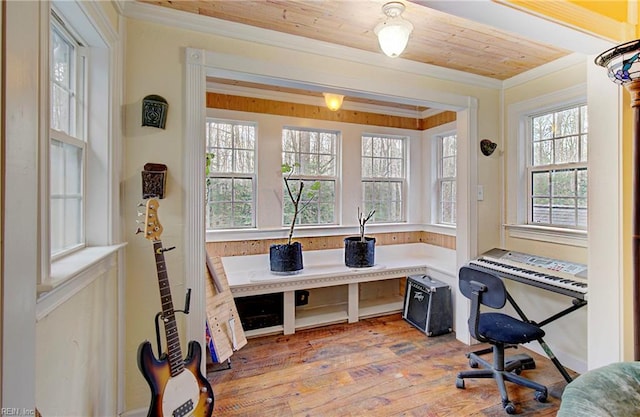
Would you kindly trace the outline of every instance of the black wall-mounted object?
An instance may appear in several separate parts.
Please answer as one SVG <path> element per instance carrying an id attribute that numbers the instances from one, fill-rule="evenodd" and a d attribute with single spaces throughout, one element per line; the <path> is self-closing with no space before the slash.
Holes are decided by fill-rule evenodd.
<path id="1" fill-rule="evenodd" d="M 166 191 L 167 165 L 155 163 L 148 163 L 144 165 L 144 169 L 142 172 L 142 199 L 155 198 L 163 199 L 165 195 Z"/>
<path id="2" fill-rule="evenodd" d="M 165 129 L 168 107 L 168 101 L 159 95 L 147 95 L 142 101 L 142 126 L 147 126 Z"/>
<path id="3" fill-rule="evenodd" d="M 494 152 L 497 147 L 497 144 L 488 139 L 482 139 L 480 142 L 480 147 L 481 151 L 485 156 L 489 156 Z"/>

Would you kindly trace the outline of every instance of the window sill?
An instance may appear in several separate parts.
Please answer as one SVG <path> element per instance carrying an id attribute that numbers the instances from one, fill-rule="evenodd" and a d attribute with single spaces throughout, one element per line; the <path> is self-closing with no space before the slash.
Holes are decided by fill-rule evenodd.
<path id="1" fill-rule="evenodd" d="M 550 227 L 527 225 L 505 224 L 504 227 L 508 230 L 509 237 L 540 241 L 559 244 L 586 248 L 588 245 L 588 236 L 587 231 Z"/>
<path id="2" fill-rule="evenodd" d="M 287 237 L 289 228 L 284 228 L 264 229 L 244 229 L 210 230 L 206 232 L 206 242 L 212 242 L 246 240 L 277 239 Z M 294 239 L 300 237 L 311 237 L 359 234 L 359 226 L 348 226 L 328 225 L 326 226 L 296 226 L 294 233 Z M 402 223 L 379 223 L 367 224 L 366 229 L 366 234 L 394 232 L 403 232 L 420 231 L 424 228 L 422 224 Z"/>
<path id="3" fill-rule="evenodd" d="M 430 224 L 425 224 L 422 231 L 436 233 L 449 236 L 456 236 L 457 231 L 456 226 L 451 225 L 437 224 L 432 223 Z"/>
<path id="4" fill-rule="evenodd" d="M 36 319 L 40 320 L 92 282 L 103 273 L 114 266 L 115 260 L 114 254 L 127 244 L 122 243 L 117 245 L 93 247 L 88 247 L 56 261 L 52 262 L 49 280 L 42 283 L 37 286 L 38 295 L 36 307 Z"/>

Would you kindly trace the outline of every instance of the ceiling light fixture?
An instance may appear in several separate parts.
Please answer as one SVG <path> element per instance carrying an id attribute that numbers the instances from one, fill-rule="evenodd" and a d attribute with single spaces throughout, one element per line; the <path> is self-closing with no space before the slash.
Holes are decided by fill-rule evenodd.
<path id="1" fill-rule="evenodd" d="M 384 21 L 378 24 L 374 29 L 375 34 L 377 35 L 380 46 L 383 52 L 390 57 L 398 57 L 404 50 L 407 44 L 409 36 L 413 29 L 413 25 L 408 21 L 403 19 L 401 15 L 405 9 L 404 4 L 399 2 L 390 2 L 382 5 L 382 10 L 387 17 Z"/>
<path id="2" fill-rule="evenodd" d="M 323 93 L 327 107 L 332 111 L 335 111 L 339 110 L 343 102 L 344 96 L 344 95 L 329 93 Z"/>

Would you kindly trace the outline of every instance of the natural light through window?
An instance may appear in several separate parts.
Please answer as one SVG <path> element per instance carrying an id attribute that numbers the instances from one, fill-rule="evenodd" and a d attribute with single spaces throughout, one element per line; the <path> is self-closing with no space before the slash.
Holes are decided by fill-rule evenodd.
<path id="1" fill-rule="evenodd" d="M 531 154 L 529 168 L 529 220 L 531 224 L 582 229 L 587 228 L 587 153 L 588 131 L 587 106 L 583 105 L 555 111 L 531 117 L 530 122 L 530 148 Z"/>
<path id="2" fill-rule="evenodd" d="M 50 219 L 51 253 L 53 257 L 84 245 L 84 193 L 86 149 L 84 102 L 85 104 L 84 83 L 86 59 L 82 54 L 81 42 L 66 29 L 64 24 L 56 15 L 52 15 L 50 38 L 51 47 L 50 70 L 51 100 L 50 141 Z"/>
<path id="3" fill-rule="evenodd" d="M 375 214 L 372 221 L 377 223 L 390 222 L 399 222 L 404 221 L 404 193 L 406 174 L 406 137 L 377 135 L 362 135 L 362 176 L 364 213 L 375 209 Z"/>
<path id="4" fill-rule="evenodd" d="M 240 228 L 255 227 L 255 201 L 256 125 L 252 123 L 221 120 L 208 119 L 206 125 L 206 146 L 207 158 L 206 199 L 207 203 L 206 222 L 208 229 Z"/>
<path id="5" fill-rule="evenodd" d="M 315 183 L 313 197 L 307 199 L 304 210 L 301 210 L 295 224 L 307 225 L 336 224 L 336 219 L 337 151 L 339 131 L 304 129 L 289 127 L 282 130 L 282 163 L 293 167 L 290 184 L 294 195 L 302 179 L 305 189 L 310 190 Z M 283 182 L 283 225 L 289 225 L 293 217 L 294 209 Z"/>
<path id="6" fill-rule="evenodd" d="M 457 157 L 456 151 L 457 147 L 457 136 L 454 134 L 440 136 L 438 142 L 438 222 L 447 225 L 456 225 L 456 193 Z"/>

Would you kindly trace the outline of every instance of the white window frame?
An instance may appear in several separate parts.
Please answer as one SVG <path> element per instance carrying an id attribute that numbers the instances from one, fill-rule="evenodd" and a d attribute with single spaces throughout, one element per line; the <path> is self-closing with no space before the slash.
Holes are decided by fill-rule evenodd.
<path id="1" fill-rule="evenodd" d="M 580 170 L 588 171 L 588 161 L 583 161 L 567 163 L 558 163 L 534 166 L 533 163 L 533 138 L 532 131 L 534 118 L 550 114 L 554 115 L 565 110 L 578 109 L 579 115 L 582 107 L 586 107 L 586 100 L 581 104 L 560 107 L 529 115 L 527 122 L 527 132 L 526 136 L 527 148 L 527 196 L 528 200 L 527 207 L 527 225 L 539 225 L 549 227 L 555 227 L 573 230 L 586 230 L 586 224 L 584 227 L 576 226 L 566 226 L 550 223 L 535 223 L 533 217 L 533 199 L 535 198 L 533 194 L 533 173 L 549 173 L 551 176 L 554 172 L 563 171 L 570 171 L 576 174 Z M 578 136 L 578 157 L 579 157 L 582 145 L 580 140 L 583 134 L 581 131 L 576 134 L 570 136 Z M 576 202 L 576 209 L 578 197 L 577 194 L 578 180 L 576 177 L 575 182 L 576 193 L 575 197 L 557 197 L 560 198 L 573 198 Z M 553 199 L 553 194 L 550 189 L 549 199 Z M 553 140 L 558 139 L 555 137 L 548 140 Z M 586 134 L 588 141 L 588 131 Z M 578 216 L 576 211 L 576 221 Z"/>
<path id="2" fill-rule="evenodd" d="M 86 128 L 87 113 L 86 102 L 88 59 L 86 49 L 82 46 L 86 43 L 76 34 L 72 32 L 72 28 L 56 12 L 52 7 L 51 16 L 51 26 L 50 33 L 54 30 L 69 44 L 73 47 L 74 52 L 71 58 L 71 79 L 72 91 L 70 92 L 72 97 L 69 104 L 69 132 L 50 127 L 50 143 L 57 142 L 80 149 L 82 153 L 80 179 L 80 217 L 79 222 L 76 226 L 80 228 L 79 242 L 74 245 L 67 246 L 52 254 L 52 260 L 59 259 L 86 246 L 85 232 L 86 228 L 85 218 L 86 208 L 85 204 L 86 186 L 87 147 L 86 139 L 87 135 Z M 58 196 L 50 195 L 50 203 L 55 199 L 67 200 L 74 197 L 65 192 Z M 49 64 L 49 70 L 50 80 L 49 93 L 51 95 L 54 83 L 51 64 L 52 60 L 50 55 Z M 66 213 L 63 209 L 63 217 L 67 219 Z M 50 115 L 53 107 L 49 105 Z M 67 176 L 63 174 L 65 184 Z M 56 222 L 50 218 L 50 224 Z"/>
<path id="3" fill-rule="evenodd" d="M 334 190 L 333 213 L 333 220 L 328 223 L 301 223 L 301 216 L 298 216 L 296 227 L 301 226 L 317 226 L 317 227 L 338 225 L 338 216 L 339 190 L 339 152 L 341 140 L 341 132 L 333 129 L 314 128 L 310 128 L 295 126 L 283 126 L 282 131 L 286 130 L 316 132 L 321 132 L 335 135 L 335 141 L 333 144 L 334 175 L 317 175 L 303 174 L 299 173 L 298 167 L 294 167 L 294 172 L 289 178 L 291 183 L 302 181 L 308 186 L 316 181 L 321 182 L 333 182 Z M 284 228 L 290 226 L 285 220 L 284 206 L 291 201 L 283 184 L 282 209 L 282 224 Z M 282 164 L 285 164 L 285 153 L 291 153 L 285 151 L 283 146 L 282 151 Z M 316 198 L 313 204 L 327 203 Z M 299 160 L 300 150 L 298 150 L 296 160 Z"/>
<path id="4" fill-rule="evenodd" d="M 398 178 L 384 177 L 365 177 L 361 171 L 362 197 L 362 202 L 365 212 L 370 210 L 365 201 L 365 183 L 393 183 L 400 184 L 401 192 L 401 198 L 400 202 L 401 206 L 400 214 L 400 219 L 396 220 L 378 220 L 375 215 L 369 222 L 373 224 L 388 224 L 405 223 L 407 218 L 407 211 L 409 203 L 407 197 L 407 183 L 408 161 L 408 148 L 410 140 L 410 136 L 386 134 L 372 133 L 363 133 L 361 136 L 361 158 L 363 167 L 365 157 L 362 153 L 362 147 L 365 137 L 371 137 L 372 139 L 379 138 L 399 139 L 403 141 L 402 164 L 402 177 Z"/>
<path id="5" fill-rule="evenodd" d="M 555 243 L 587 248 L 587 231 L 583 230 L 528 224 L 529 194 L 527 167 L 529 152 L 527 137 L 528 122 L 531 115 L 539 114 L 561 108 L 586 104 L 587 100 L 587 91 L 586 84 L 579 84 L 572 87 L 509 105 L 507 113 L 508 127 L 507 137 L 510 142 L 507 151 L 506 201 L 507 213 L 505 227 L 510 237 Z"/>
<path id="6" fill-rule="evenodd" d="M 120 243 L 119 203 L 121 144 L 119 132 L 122 70 L 121 70 L 119 35 L 104 17 L 102 7 L 90 2 L 58 0 L 40 3 L 41 50 L 40 69 L 40 124 L 39 165 L 40 201 L 39 214 L 41 225 L 39 232 L 41 247 L 40 273 L 37 280 L 38 302 L 38 316 L 44 316 L 96 278 L 107 263 L 113 262 L 112 255 L 124 245 Z M 85 149 L 84 172 L 84 223 L 92 227 L 84 227 L 84 243 L 78 247 L 52 256 L 50 246 L 51 223 L 50 214 L 50 137 L 60 138 L 60 132 L 51 130 L 50 29 L 53 11 L 64 22 L 73 36 L 85 42 L 83 50 L 89 62 L 85 68 L 84 94 L 85 100 L 83 107 L 85 120 L 80 127 L 83 137 Z"/>
<path id="7" fill-rule="evenodd" d="M 454 136 L 457 144 L 457 135 L 455 131 L 437 135 L 436 145 L 437 147 L 437 194 L 436 201 L 437 199 L 436 223 L 439 225 L 455 227 L 456 222 L 447 222 L 443 221 L 442 205 L 443 207 L 442 195 L 443 183 L 448 182 L 456 183 L 457 179 L 457 151 L 454 157 L 449 156 L 446 158 L 454 158 L 456 161 L 456 177 L 444 177 L 443 174 L 444 165 L 443 146 L 443 139 L 449 137 Z M 454 207 L 457 203 L 457 199 L 453 199 Z M 456 211 L 456 221 L 457 219 L 457 209 Z"/>
<path id="8" fill-rule="evenodd" d="M 217 118 L 207 117 L 207 123 L 212 122 L 235 125 L 250 126 L 254 128 L 255 141 L 253 151 L 253 160 L 254 169 L 252 173 L 236 172 L 218 172 L 210 171 L 208 178 L 224 178 L 233 180 L 236 179 L 250 179 L 252 184 L 251 215 L 251 224 L 247 226 L 229 225 L 218 227 L 209 228 L 209 225 L 207 221 L 207 230 L 249 229 L 256 228 L 257 177 L 258 165 L 257 167 L 258 157 L 258 128 L 257 123 L 253 122 L 241 121 Z M 240 150 L 233 146 L 229 149 L 233 152 Z M 207 153 L 212 152 L 211 148 L 207 147 Z M 232 206 L 235 203 L 231 201 Z M 248 149 L 241 149 L 246 151 Z M 206 201 L 208 206 L 208 199 Z"/>

